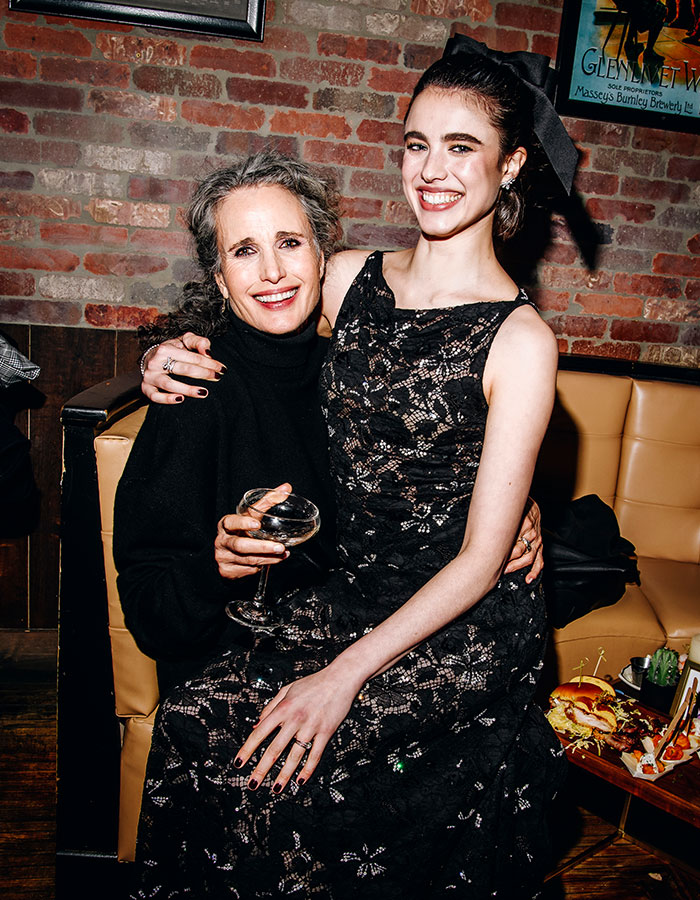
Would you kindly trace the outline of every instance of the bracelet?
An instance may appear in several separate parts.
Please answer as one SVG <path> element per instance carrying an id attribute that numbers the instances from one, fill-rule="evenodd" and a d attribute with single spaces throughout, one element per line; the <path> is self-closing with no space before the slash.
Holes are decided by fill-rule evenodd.
<path id="1" fill-rule="evenodd" d="M 139 368 L 143 379 L 145 375 L 146 365 L 146 358 L 149 353 L 153 350 L 158 348 L 162 342 L 159 342 L 148 347 L 142 354 L 140 358 L 139 364 Z"/>

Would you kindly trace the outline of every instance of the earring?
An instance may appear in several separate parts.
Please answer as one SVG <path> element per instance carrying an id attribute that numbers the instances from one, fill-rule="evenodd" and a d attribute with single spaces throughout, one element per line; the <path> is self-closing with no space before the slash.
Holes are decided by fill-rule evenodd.
<path id="1" fill-rule="evenodd" d="M 505 182 L 503 182 L 500 186 L 504 191 L 509 192 L 511 189 L 515 181 L 515 178 L 511 178 Z"/>
<path id="2" fill-rule="evenodd" d="M 223 297 L 222 300 L 221 312 L 223 316 L 224 315 L 226 314 L 228 305 L 228 301 L 226 297 Z"/>

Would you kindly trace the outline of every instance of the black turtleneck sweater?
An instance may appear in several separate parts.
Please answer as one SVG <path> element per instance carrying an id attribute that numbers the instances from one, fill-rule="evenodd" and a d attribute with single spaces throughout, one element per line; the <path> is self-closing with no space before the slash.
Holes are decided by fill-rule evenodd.
<path id="1" fill-rule="evenodd" d="M 284 590 L 321 579 L 335 559 L 335 513 L 327 457 L 327 434 L 319 404 L 318 377 L 328 342 L 318 337 L 313 324 L 297 335 L 280 337 L 262 333 L 231 315 L 231 328 L 225 335 L 212 339 L 212 355 L 228 368 L 219 383 L 207 383 L 210 396 L 173 405 L 151 405 L 120 480 L 115 501 L 114 551 L 120 596 L 127 625 L 142 650 L 157 660 L 161 695 L 175 683 L 195 674 L 212 655 L 233 644 L 249 641 L 250 634 L 227 617 L 223 608 L 232 597 L 253 594 L 258 576 L 231 581 L 220 577 L 214 558 L 214 542 L 219 518 L 234 511 L 243 492 L 254 487 L 272 487 L 286 481 L 320 507 L 322 523 L 318 536 L 292 551 L 289 559 L 271 568 L 267 594 L 272 598 Z"/>

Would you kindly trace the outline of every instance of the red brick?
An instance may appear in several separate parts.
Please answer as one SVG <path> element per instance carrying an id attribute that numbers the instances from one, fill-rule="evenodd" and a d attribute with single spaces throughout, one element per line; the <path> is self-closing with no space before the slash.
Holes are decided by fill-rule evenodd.
<path id="1" fill-rule="evenodd" d="M 80 157 L 81 150 L 80 145 L 71 142 L 59 141 L 42 141 L 40 145 L 41 151 L 41 161 L 45 163 L 50 163 L 57 166 L 62 166 L 71 167 L 76 165 Z"/>
<path id="2" fill-rule="evenodd" d="M 659 179 L 648 179 L 627 177 L 622 180 L 620 191 L 627 197 L 632 198 L 637 197 L 653 201 L 664 201 L 672 203 L 680 203 L 687 202 L 690 196 L 690 186 Z"/>
<path id="3" fill-rule="evenodd" d="M 302 108 L 306 108 L 309 88 L 305 86 L 259 79 L 257 80 L 244 78 L 232 77 L 227 79 L 226 86 L 228 98 L 233 101 L 244 102 L 251 102 L 270 106 Z"/>
<path id="4" fill-rule="evenodd" d="M 313 100 L 313 109 L 347 112 L 356 112 L 380 118 L 389 118 L 393 116 L 396 104 L 395 99 L 392 95 L 382 94 L 372 91 L 346 91 L 336 88 L 322 88 L 314 93 Z"/>
<path id="5" fill-rule="evenodd" d="M 384 156 L 381 150 L 375 147 L 365 147 L 310 140 L 304 144 L 303 151 L 305 159 L 310 162 L 323 163 L 361 168 L 382 169 L 384 165 Z"/>
<path id="6" fill-rule="evenodd" d="M 685 295 L 688 299 L 697 302 L 700 298 L 700 281 L 690 280 L 686 283 Z"/>
<path id="7" fill-rule="evenodd" d="M 639 250 L 644 249 L 673 252 L 683 250 L 683 236 L 680 231 L 664 228 L 646 227 L 634 225 L 623 225 L 616 230 L 617 241 L 620 246 L 629 246 Z"/>
<path id="8" fill-rule="evenodd" d="M 589 198 L 586 202 L 586 208 L 592 219 L 600 221 L 612 221 L 619 216 L 629 221 L 640 223 L 651 221 L 655 215 L 655 207 L 650 204 L 637 203 L 618 200 L 609 200 L 597 198 Z"/>
<path id="9" fill-rule="evenodd" d="M 120 144 L 123 140 L 123 130 L 121 124 L 106 117 L 95 116 L 91 114 L 82 116 L 67 114 L 46 112 L 37 114 L 34 118 L 34 129 L 37 134 L 44 136 L 69 138 L 76 140 L 102 141 L 106 143 Z"/>
<path id="10" fill-rule="evenodd" d="M 415 226 L 416 222 L 415 216 L 408 203 L 391 200 L 386 202 L 385 221 L 389 224 L 393 224 Z"/>
<path id="11" fill-rule="evenodd" d="M 629 294 L 634 294 L 644 297 L 664 297 L 675 298 L 681 296 L 680 279 L 650 275 L 630 274 L 622 272 L 614 275 L 614 288 L 618 291 Z"/>
<path id="12" fill-rule="evenodd" d="M 246 74 L 271 77 L 276 76 L 276 66 L 274 57 L 266 53 L 251 51 L 243 51 L 236 47 L 232 49 L 200 45 L 193 47 L 190 54 L 190 66 L 197 68 L 204 68 L 227 71 L 237 74 Z"/>
<path id="13" fill-rule="evenodd" d="M 655 256 L 652 263 L 652 271 L 661 274 L 666 274 L 696 278 L 700 277 L 700 257 L 691 257 L 680 255 L 661 253 Z"/>
<path id="14" fill-rule="evenodd" d="M 358 225 L 349 226 L 347 242 L 349 246 L 358 248 L 403 249 L 415 246 L 418 234 L 416 229 L 377 225 Z"/>
<path id="15" fill-rule="evenodd" d="M 362 193 L 367 193 L 374 197 L 381 196 L 401 197 L 403 195 L 400 174 L 381 174 L 374 172 L 369 172 L 359 171 L 351 173 L 350 182 L 350 186 L 352 190 Z"/>
<path id="16" fill-rule="evenodd" d="M 216 143 L 216 153 L 223 155 L 228 155 L 237 157 L 246 156 L 264 149 L 276 150 L 284 155 L 295 158 L 299 156 L 299 144 L 296 138 L 286 136 L 272 135 L 267 136 L 242 132 L 219 132 Z"/>
<path id="17" fill-rule="evenodd" d="M 34 174 L 28 171 L 0 172 L 0 188 L 8 190 L 31 190 L 34 185 Z"/>
<path id="18" fill-rule="evenodd" d="M 59 54 L 71 56 L 88 57 L 92 55 L 92 44 L 85 36 L 78 31 L 12 23 L 7 23 L 4 32 L 5 44 L 9 47 L 37 52 Z"/>
<path id="19" fill-rule="evenodd" d="M 14 109 L 6 108 L 0 109 L 0 127 L 3 131 L 13 133 L 28 133 L 30 120 L 26 114 Z"/>
<path id="20" fill-rule="evenodd" d="M 670 179 L 682 179 L 697 183 L 700 179 L 700 162 L 696 159 L 673 158 L 669 161 L 667 174 Z"/>
<path id="21" fill-rule="evenodd" d="M 361 219 L 374 219 L 381 217 L 382 205 L 382 200 L 366 198 L 342 198 L 340 206 L 342 218 Z"/>
<path id="22" fill-rule="evenodd" d="M 661 176 L 665 172 L 663 161 L 658 154 L 644 153 L 624 149 L 605 147 L 593 148 L 591 165 L 594 170 L 621 174 L 624 169 L 631 170 L 635 175 L 644 176 Z"/>
<path id="23" fill-rule="evenodd" d="M 652 320 L 659 320 L 669 322 L 683 322 L 698 321 L 700 317 L 700 309 L 696 302 L 688 300 L 675 300 L 657 297 L 648 299 L 645 305 L 644 318 Z"/>
<path id="24" fill-rule="evenodd" d="M 639 359 L 641 349 L 638 343 L 619 343 L 607 342 L 595 343 L 591 341 L 582 341 L 574 341 L 571 349 L 572 355 L 595 356 L 609 358 L 615 358 L 631 360 L 635 360 Z"/>
<path id="25" fill-rule="evenodd" d="M 0 102 L 12 106 L 77 111 L 83 108 L 83 92 L 76 88 L 15 81 L 0 83 Z"/>
<path id="26" fill-rule="evenodd" d="M 227 128 L 246 131 L 256 131 L 261 128 L 265 120 L 265 114 L 262 109 L 254 107 L 246 109 L 229 104 L 198 100 L 187 100 L 182 102 L 182 118 L 194 123 L 217 128 Z"/>
<path id="27" fill-rule="evenodd" d="M 700 254 L 700 234 L 697 234 L 688 240 L 686 245 L 690 253 L 695 255 Z"/>
<path id="28" fill-rule="evenodd" d="M 369 87 L 375 90 L 389 92 L 396 94 L 411 94 L 420 76 L 420 73 L 412 72 L 403 72 L 397 69 L 385 70 L 384 69 L 372 68 L 369 79 Z"/>
<path id="29" fill-rule="evenodd" d="M 34 193 L 30 194 L 12 193 L 6 192 L 0 198 L 0 215 L 35 216 L 40 218 L 59 219 L 78 218 L 82 213 L 81 203 L 73 199 L 59 196 L 42 196 Z"/>
<path id="30" fill-rule="evenodd" d="M 403 58 L 403 63 L 406 68 L 417 70 L 422 73 L 427 68 L 442 55 L 442 48 L 437 48 L 433 46 L 418 44 L 408 44 L 404 47 Z M 381 60 L 376 61 L 381 62 Z"/>
<path id="31" fill-rule="evenodd" d="M 141 203 L 133 203 L 111 199 L 92 197 L 86 208 L 95 221 L 106 224 L 139 226 L 140 227 L 167 227 L 170 222 L 170 206 L 163 204 Z"/>
<path id="32" fill-rule="evenodd" d="M 187 48 L 173 40 L 102 33 L 96 36 L 96 46 L 102 53 L 106 59 L 134 63 L 160 65 L 179 67 L 186 63 Z"/>
<path id="33" fill-rule="evenodd" d="M 176 163 L 173 175 L 182 176 L 191 180 L 192 182 L 197 181 L 202 177 L 203 173 L 211 171 L 221 166 L 221 161 L 216 155 L 202 154 L 190 154 L 186 155 L 178 155 L 176 159 Z"/>
<path id="34" fill-rule="evenodd" d="M 65 244 L 73 246 L 80 245 L 104 245 L 113 246 L 126 244 L 128 234 L 126 228 L 118 228 L 71 223 L 42 223 L 40 227 L 40 237 L 47 244 Z"/>
<path id="35" fill-rule="evenodd" d="M 319 55 L 326 56 L 339 56 L 345 59 L 354 59 L 374 62 L 387 65 L 394 65 L 398 62 L 400 51 L 400 45 L 396 42 L 335 33 L 322 33 L 318 35 L 317 48 Z"/>
<path id="36" fill-rule="evenodd" d="M 616 175 L 601 173 L 579 171 L 576 175 L 575 180 L 575 186 L 578 191 L 586 195 L 590 194 L 611 196 L 618 192 L 619 184 L 619 179 Z"/>
<path id="37" fill-rule="evenodd" d="M 26 218 L 6 217 L 0 217 L 0 240 L 5 241 L 14 241 L 26 243 L 33 240 L 35 233 L 35 223 Z"/>
<path id="38" fill-rule="evenodd" d="M 85 321 L 95 327 L 126 329 L 134 329 L 141 325 L 149 324 L 157 319 L 163 312 L 155 308 L 147 308 L 128 306 L 115 306 L 92 304 L 88 303 L 85 307 Z"/>
<path id="39" fill-rule="evenodd" d="M 69 24 L 83 31 L 88 30 L 93 30 L 98 31 L 105 28 L 105 21 L 100 21 L 81 18 L 66 18 L 62 16 L 53 16 L 45 15 L 44 17 L 47 24 L 62 26 Z M 108 26 L 111 31 L 127 33 L 133 30 L 133 26 L 109 21 Z"/>
<path id="40" fill-rule="evenodd" d="M 40 65 L 40 76 L 43 81 L 64 82 L 74 82 L 123 88 L 128 87 L 130 76 L 130 70 L 128 66 L 98 61 L 57 58 L 42 58 Z"/>
<path id="41" fill-rule="evenodd" d="M 220 96 L 222 88 L 220 80 L 217 76 L 206 74 L 196 74 L 185 70 L 161 68 L 153 66 L 146 66 L 134 70 L 133 75 L 134 85 L 144 91 L 159 94 L 174 94 L 178 92 L 180 96 L 209 98 L 214 100 Z"/>
<path id="42" fill-rule="evenodd" d="M 700 153 L 700 136 L 687 133 L 682 133 L 638 127 L 633 132 L 632 147 L 657 153 L 666 151 L 680 155 L 695 156 Z"/>
<path id="43" fill-rule="evenodd" d="M 189 127 L 183 127 L 175 125 L 150 122 L 134 122 L 129 125 L 129 141 L 127 145 L 159 149 L 166 148 L 170 151 L 180 150 L 205 151 L 209 144 L 210 134 L 206 132 L 201 132 Z"/>
<path id="44" fill-rule="evenodd" d="M 139 119 L 145 119 L 173 122 L 177 117 L 176 101 L 172 99 L 154 96 L 149 97 L 122 91 L 113 91 L 91 90 L 87 101 L 96 113 L 114 115 Z"/>
<path id="45" fill-rule="evenodd" d="M 482 25 L 471 27 L 463 23 L 456 23 L 453 27 L 454 33 L 461 33 L 480 41 L 490 47 L 505 52 L 521 51 L 530 49 L 527 34 L 521 30 L 499 28 Z M 548 53 L 544 54 L 556 58 L 556 50 L 553 55 Z"/>
<path id="46" fill-rule="evenodd" d="M 7 272 L 0 271 L 0 295 L 5 296 L 32 296 L 35 291 L 35 281 L 34 276 L 29 273 L 21 272 Z"/>
<path id="47" fill-rule="evenodd" d="M 595 318 L 588 316 L 564 315 L 546 319 L 547 323 L 556 335 L 565 335 L 571 337 L 579 337 L 598 338 L 602 337 L 605 333 L 607 325 L 607 320 L 600 318 Z"/>
<path id="48" fill-rule="evenodd" d="M 610 273 L 598 270 L 593 273 L 584 268 L 546 265 L 541 267 L 540 282 L 543 286 L 553 289 L 573 290 L 580 289 L 607 289 L 611 282 Z"/>
<path id="49" fill-rule="evenodd" d="M 23 299 L 12 298 L 12 299 L 0 299 L 0 320 L 7 323 L 14 322 L 31 324 L 64 325 L 78 325 L 82 318 L 82 304 L 70 302 Z"/>
<path id="50" fill-rule="evenodd" d="M 357 128 L 357 135 L 363 142 L 372 143 L 382 143 L 390 145 L 394 147 L 402 145 L 403 141 L 403 124 L 364 119 Z"/>
<path id="51" fill-rule="evenodd" d="M 265 24 L 264 43 L 266 50 L 276 51 L 277 50 L 288 51 L 298 53 L 309 53 L 310 47 L 308 39 L 302 32 L 273 26 Z M 269 2 L 266 7 L 269 8 Z"/>
<path id="52" fill-rule="evenodd" d="M 335 86 L 356 87 L 362 82 L 365 72 L 365 67 L 357 63 L 345 63 L 322 60 L 313 60 L 299 57 L 292 59 L 285 59 L 280 64 L 280 77 L 298 82 L 319 84 L 326 82 Z"/>
<path id="53" fill-rule="evenodd" d="M 83 266 L 87 271 L 100 275 L 116 275 L 129 277 L 152 274 L 167 269 L 168 261 L 163 257 L 137 254 L 115 253 L 86 253 L 83 260 Z"/>
<path id="54" fill-rule="evenodd" d="M 152 177 L 134 175 L 129 178 L 128 195 L 131 200 L 146 200 L 161 203 L 187 203 L 191 197 L 194 185 L 189 181 L 181 181 L 169 179 L 160 179 Z"/>
<path id="55" fill-rule="evenodd" d="M 569 294 L 565 292 L 549 290 L 542 288 L 538 288 L 534 293 L 534 298 L 538 308 L 542 311 L 557 311 L 562 312 L 568 310 L 569 306 Z"/>
<path id="56" fill-rule="evenodd" d="M 680 342 L 683 346 L 689 346 L 700 347 L 700 327 L 694 324 L 693 326 L 682 329 L 682 332 Z M 697 361 L 693 367 L 698 368 Z"/>
<path id="57" fill-rule="evenodd" d="M 444 18 L 450 20 L 460 19 L 466 16 L 473 22 L 485 22 L 490 18 L 493 12 L 493 7 L 488 0 L 412 0 L 411 11 L 418 15 Z"/>
<path id="58" fill-rule="evenodd" d="M 585 312 L 590 315 L 599 315 L 636 318 L 642 315 L 643 309 L 643 300 L 636 297 L 628 297 L 617 295 L 586 293 L 580 293 L 575 295 L 575 301 L 580 304 Z"/>
<path id="59" fill-rule="evenodd" d="M 137 229 L 131 234 L 130 245 L 138 249 L 151 250 L 156 250 L 170 255 L 191 256 L 192 250 L 192 244 L 188 233 L 183 231 L 166 231 L 158 229 Z"/>
<path id="60" fill-rule="evenodd" d="M 40 248 L 34 249 L 18 247 L 0 247 L 0 267 L 11 269 L 34 269 L 50 271 L 61 271 L 66 272 L 73 271 L 78 265 L 80 261 L 79 257 L 69 251 L 61 250 L 49 250 Z"/>
<path id="61" fill-rule="evenodd" d="M 606 145 L 616 147 L 623 147 L 628 145 L 630 132 L 629 126 L 581 119 L 566 118 L 564 124 L 571 138 L 576 142 L 586 143 L 596 145 Z"/>
<path id="62" fill-rule="evenodd" d="M 565 339 L 559 338 L 557 339 L 558 351 L 560 355 L 569 355 L 569 342 Z"/>
<path id="63" fill-rule="evenodd" d="M 293 111 L 287 112 L 278 111 L 270 119 L 270 128 L 280 133 L 302 134 L 307 137 L 328 137 L 345 138 L 349 136 L 352 130 L 343 116 L 337 116 Z"/>
<path id="64" fill-rule="evenodd" d="M 576 248 L 571 243 L 551 242 L 546 249 L 544 255 L 545 260 L 550 263 L 556 263 L 562 265 L 571 265 L 575 263 L 578 255 Z"/>
<path id="65" fill-rule="evenodd" d="M 534 34 L 532 40 L 532 51 L 548 57 L 552 60 L 556 60 L 558 45 L 558 36 Z"/>
<path id="66" fill-rule="evenodd" d="M 695 231 L 697 228 L 697 210 L 696 205 L 692 206 L 687 206 L 671 205 L 658 214 L 657 225 L 679 228 L 689 231 Z"/>
<path id="67" fill-rule="evenodd" d="M 554 35 L 559 35 L 561 23 L 561 11 L 552 9 L 545 9 L 541 6 L 530 4 L 525 5 L 513 3 L 499 2 L 496 8 L 495 21 L 498 26 L 515 28 L 523 30 L 548 33 Z"/>
<path id="68" fill-rule="evenodd" d="M 30 53 L 4 51 L 0 51 L 0 77 L 27 79 L 31 79 L 35 77 L 37 67 L 36 60 Z"/>
<path id="69" fill-rule="evenodd" d="M 678 339 L 679 329 L 677 325 L 660 324 L 645 322 L 616 320 L 611 323 L 610 330 L 610 337 L 614 340 L 651 343 L 673 343 Z"/>

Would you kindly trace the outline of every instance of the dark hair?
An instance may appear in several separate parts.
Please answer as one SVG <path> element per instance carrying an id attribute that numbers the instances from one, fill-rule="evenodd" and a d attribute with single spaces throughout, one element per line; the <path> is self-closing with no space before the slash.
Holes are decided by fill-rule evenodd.
<path id="1" fill-rule="evenodd" d="M 488 116 L 491 123 L 499 134 L 501 162 L 519 147 L 524 147 L 530 155 L 537 147 L 532 125 L 532 101 L 530 93 L 524 87 L 519 77 L 513 70 L 485 56 L 472 54 L 459 54 L 437 60 L 422 75 L 415 88 L 406 115 L 406 119 L 417 97 L 429 87 L 467 94 Z M 512 237 L 521 227 L 525 208 L 525 173 L 524 168 L 508 190 L 500 190 L 496 203 L 494 221 L 494 237 L 504 239 Z"/>
<path id="2" fill-rule="evenodd" d="M 317 252 L 329 257 L 340 240 L 340 222 L 338 210 L 338 192 L 333 184 L 316 174 L 306 165 L 273 151 L 261 151 L 236 164 L 210 173 L 198 184 L 187 211 L 186 221 L 194 240 L 196 256 L 202 271 L 202 281 L 187 283 L 183 289 L 183 300 L 175 311 L 159 318 L 156 322 L 139 328 L 139 340 L 143 347 L 191 331 L 208 336 L 225 332 L 228 321 L 228 310 L 215 279 L 221 268 L 217 228 L 217 210 L 222 201 L 239 188 L 261 185 L 278 185 L 286 189 L 298 199 L 308 219 Z"/>

